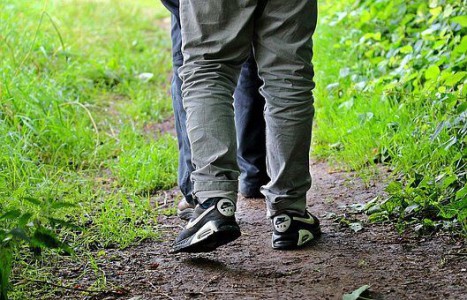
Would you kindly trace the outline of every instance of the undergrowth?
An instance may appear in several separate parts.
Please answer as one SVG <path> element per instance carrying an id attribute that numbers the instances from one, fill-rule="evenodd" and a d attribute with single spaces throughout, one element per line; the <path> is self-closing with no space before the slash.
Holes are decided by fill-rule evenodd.
<path id="1" fill-rule="evenodd" d="M 329 74 L 324 74 L 321 80 L 326 87 L 319 90 L 317 126 L 315 138 L 315 153 L 356 169 L 379 163 L 387 165 L 396 175 L 387 188 L 388 198 L 370 203 L 367 207 L 371 221 L 396 220 L 401 231 L 407 224 L 413 224 L 416 230 L 429 231 L 439 228 L 467 232 L 467 80 L 467 36 L 467 1 L 430 0 L 394 1 L 385 0 L 356 2 L 341 9 L 334 10 L 321 22 L 340 29 L 341 34 L 337 39 L 333 37 L 333 48 L 326 63 L 334 66 L 321 65 Z"/>

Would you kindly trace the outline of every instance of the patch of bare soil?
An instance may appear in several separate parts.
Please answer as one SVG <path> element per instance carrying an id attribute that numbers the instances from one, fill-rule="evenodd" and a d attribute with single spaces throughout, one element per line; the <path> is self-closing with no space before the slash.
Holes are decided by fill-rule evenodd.
<path id="1" fill-rule="evenodd" d="M 175 124 L 175 120 L 173 115 L 167 119 L 162 122 L 157 123 L 157 122 L 145 124 L 143 128 L 145 134 L 156 139 L 161 135 L 170 134 L 174 136 L 176 135 Z"/>
<path id="2" fill-rule="evenodd" d="M 325 163 L 314 163 L 312 167 L 314 185 L 308 196 L 309 208 L 322 219 L 323 237 L 308 248 L 295 251 L 276 251 L 270 247 L 271 226 L 265 215 L 265 205 L 262 199 L 238 199 L 238 221 L 242 230 L 242 236 L 237 240 L 211 253 L 201 254 L 170 254 L 171 244 L 183 224 L 176 216 L 159 217 L 161 241 L 146 241 L 135 247 L 124 250 L 108 249 L 98 262 L 105 275 L 108 285 L 118 287 L 124 299 L 138 300 L 149 299 L 342 299 L 343 294 L 348 293 L 363 285 L 371 285 L 369 299 L 466 299 L 467 276 L 464 244 L 444 234 L 420 238 L 409 234 L 401 236 L 390 225 L 374 225 L 364 222 L 362 230 L 356 232 L 336 224 L 335 219 L 324 216 L 349 214 L 346 205 L 365 202 L 384 192 L 384 170 L 380 179 L 365 185 L 350 173 L 333 173 Z M 94 299 L 113 299 L 119 297 L 117 293 L 86 293 L 66 292 L 65 298 Z M 87 286 L 92 282 L 82 277 L 81 286 Z M 356 215 L 351 218 L 366 219 L 361 215 Z"/>

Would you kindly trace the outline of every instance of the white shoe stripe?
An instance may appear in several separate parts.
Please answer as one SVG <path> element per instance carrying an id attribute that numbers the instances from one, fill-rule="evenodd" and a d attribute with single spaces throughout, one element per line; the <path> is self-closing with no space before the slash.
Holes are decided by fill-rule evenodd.
<path id="1" fill-rule="evenodd" d="M 211 211 L 217 207 L 213 205 L 213 206 L 210 207 L 200 215 L 194 220 L 192 222 L 190 219 L 185 228 L 185 229 L 189 229 L 196 225 L 201 219 Z"/>

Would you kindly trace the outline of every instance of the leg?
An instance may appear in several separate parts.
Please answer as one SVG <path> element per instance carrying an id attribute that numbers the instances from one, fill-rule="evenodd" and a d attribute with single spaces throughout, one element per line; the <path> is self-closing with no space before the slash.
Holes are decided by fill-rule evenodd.
<path id="1" fill-rule="evenodd" d="M 265 81 L 261 91 L 266 100 L 265 118 L 267 127 L 266 136 L 268 173 L 272 179 L 262 190 L 267 200 L 268 214 L 272 219 L 273 228 L 272 245 L 273 249 L 287 249 L 299 247 L 307 244 L 320 236 L 321 232 L 318 219 L 306 210 L 306 194 L 311 185 L 311 177 L 309 171 L 309 154 L 311 139 L 312 120 L 314 115 L 312 91 L 314 87 L 312 60 L 312 42 L 311 38 L 316 26 L 317 8 L 315 0 L 292 0 L 285 2 L 281 0 L 268 0 L 265 4 L 263 13 L 256 23 L 255 53 L 258 64 L 260 77 Z"/>
<path id="2" fill-rule="evenodd" d="M 311 185 L 311 177 L 309 171 L 309 155 L 311 136 L 311 129 L 314 110 L 313 105 L 312 89 L 314 89 L 312 60 L 312 35 L 316 26 L 317 9 L 315 0 L 293 0 L 285 2 L 280 0 L 268 0 L 263 13 L 257 22 L 254 45 L 260 76 L 265 83 L 261 91 L 266 100 L 265 116 L 267 127 L 266 135 L 267 143 L 267 159 L 268 169 L 271 180 L 263 189 L 267 202 L 269 215 L 273 216 L 284 211 L 304 213 L 306 204 L 306 193 Z"/>
<path id="3" fill-rule="evenodd" d="M 238 151 L 237 159 L 241 170 L 241 192 L 248 197 L 260 197 L 259 188 L 269 180 L 266 173 L 265 160 L 265 125 L 263 115 L 264 99 L 259 93 L 259 88 L 263 83 L 258 77 L 256 63 L 251 53 L 249 60 L 243 65 L 238 85 L 235 92 L 236 125 L 238 129 L 237 139 Z M 172 31 L 171 29 L 173 64 L 173 74 L 171 90 L 179 152 L 178 177 L 178 184 L 185 199 L 179 202 L 178 215 L 184 219 L 189 219 L 192 211 L 191 207 L 195 204 L 192 197 L 193 187 L 190 177 L 194 169 L 191 159 L 191 152 L 186 127 L 186 112 L 182 105 L 181 86 L 182 82 L 179 76 L 178 68 L 182 65 L 183 61 L 181 50 L 181 32 L 179 8 L 179 0 L 161 0 L 171 13 Z"/>
<path id="4" fill-rule="evenodd" d="M 248 198 L 264 197 L 260 192 L 260 187 L 270 181 L 266 171 L 265 121 L 263 116 L 265 101 L 264 97 L 258 92 L 263 83 L 259 78 L 255 59 L 252 52 L 247 61 L 243 64 L 240 75 L 239 81 L 234 93 L 235 119 L 235 123 L 237 131 L 237 141 L 238 145 L 237 154 L 237 160 L 241 171 L 239 185 L 240 194 Z"/>
<path id="5" fill-rule="evenodd" d="M 186 127 L 186 113 L 183 107 L 181 91 L 182 82 L 179 76 L 178 68 L 183 64 L 183 57 L 181 51 L 181 30 L 179 12 L 179 0 L 161 0 L 171 13 L 171 33 L 172 45 L 173 67 L 173 75 L 171 83 L 171 91 L 174 114 L 176 132 L 177 136 L 179 153 L 178 172 L 178 185 L 184 197 L 178 204 L 177 212 L 180 218 L 187 220 L 191 217 L 194 205 L 194 201 L 192 196 L 193 186 L 190 177 L 194 168 L 191 162 L 191 152 Z"/>
<path id="6" fill-rule="evenodd" d="M 238 178 L 239 172 L 236 157 L 236 134 L 234 121 L 233 96 L 234 91 L 242 64 L 248 56 L 251 45 L 252 22 L 248 15 L 253 13 L 254 7 L 245 8 L 236 1 L 226 0 L 182 0 L 180 4 L 180 13 L 182 25 L 182 32 L 184 64 L 180 69 L 180 74 L 183 80 L 182 90 L 184 105 L 187 112 L 187 128 L 192 151 L 192 160 L 195 166 L 195 170 L 191 175 L 194 182 L 194 194 L 200 204 L 212 197 L 221 197 L 236 201 L 238 186 Z"/>
<path id="7" fill-rule="evenodd" d="M 182 0 L 180 4 L 184 63 L 180 70 L 180 74 L 183 81 L 182 90 L 184 106 L 187 112 L 187 127 L 195 170 L 192 174 L 194 185 L 194 194 L 198 203 L 189 222 L 176 239 L 174 245 L 174 252 L 203 252 L 210 251 L 239 237 L 240 230 L 234 216 L 239 174 L 236 156 L 236 134 L 234 120 L 233 95 L 242 64 L 248 56 L 251 46 L 252 21 L 250 17 L 254 11 L 254 6 L 244 7 L 241 0 Z"/>
<path id="8" fill-rule="evenodd" d="M 176 9 L 172 14 L 172 28 L 171 32 L 173 60 L 173 75 L 171 85 L 171 92 L 175 119 L 175 123 L 179 152 L 178 175 L 178 184 L 183 195 L 188 203 L 193 204 L 192 193 L 193 189 L 193 185 L 190 178 L 192 172 L 194 168 L 191 162 L 191 151 L 186 126 L 186 112 L 183 107 L 181 91 L 182 82 L 180 78 L 178 69 L 182 65 L 183 61 L 181 50 L 181 37 L 179 16 Z M 178 1 L 176 6 L 173 7 L 178 7 Z"/>

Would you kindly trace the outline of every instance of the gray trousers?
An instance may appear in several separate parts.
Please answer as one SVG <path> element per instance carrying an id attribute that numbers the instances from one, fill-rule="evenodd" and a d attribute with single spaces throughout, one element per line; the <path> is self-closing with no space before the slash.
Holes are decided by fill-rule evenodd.
<path id="1" fill-rule="evenodd" d="M 187 114 L 187 129 L 192 151 L 192 160 L 195 167 L 192 177 L 194 184 L 194 195 L 201 204 L 211 197 L 224 197 L 235 201 L 237 196 L 239 171 L 236 159 L 236 136 L 234 118 L 233 95 L 243 62 L 248 58 L 252 46 L 260 78 L 265 82 L 260 90 L 266 101 L 264 113 L 266 129 L 267 168 L 271 181 L 262 187 L 262 193 L 266 196 L 269 217 L 284 212 L 304 212 L 306 204 L 306 193 L 312 184 L 309 169 L 309 156 L 312 122 L 314 113 L 312 91 L 314 87 L 312 59 L 312 35 L 316 27 L 317 9 L 317 0 L 180 0 L 183 65 L 179 71 L 183 81 L 182 88 L 183 101 Z"/>

